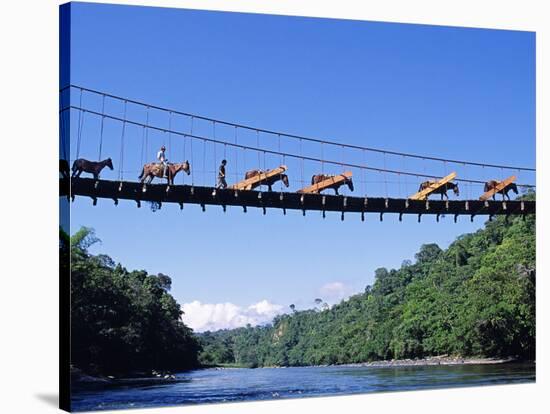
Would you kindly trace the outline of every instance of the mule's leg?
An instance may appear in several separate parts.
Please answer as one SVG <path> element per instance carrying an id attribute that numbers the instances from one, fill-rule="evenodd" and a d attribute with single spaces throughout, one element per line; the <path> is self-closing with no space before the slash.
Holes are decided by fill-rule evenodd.
<path id="1" fill-rule="evenodd" d="M 270 183 L 268 186 L 268 191 L 271 192 L 272 192 L 272 186 Z"/>
<path id="2" fill-rule="evenodd" d="M 335 194 L 335 195 L 339 195 L 338 188 L 336 187 L 334 188 Z"/>

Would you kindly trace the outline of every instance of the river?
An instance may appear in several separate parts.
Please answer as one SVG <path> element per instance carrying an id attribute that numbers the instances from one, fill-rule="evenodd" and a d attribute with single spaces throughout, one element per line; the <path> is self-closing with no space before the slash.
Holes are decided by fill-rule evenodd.
<path id="1" fill-rule="evenodd" d="M 167 406 L 186 404 L 211 403 L 309 397 L 392 391 L 535 382 L 535 365 L 530 363 L 508 363 L 491 365 L 460 365 L 377 367 L 312 367 L 241 369 L 205 369 L 179 373 L 175 380 L 167 381 L 154 378 L 120 380 L 111 385 L 87 385 L 81 384 L 73 388 L 72 407 L 73 411 L 109 410 L 113 409 Z"/>

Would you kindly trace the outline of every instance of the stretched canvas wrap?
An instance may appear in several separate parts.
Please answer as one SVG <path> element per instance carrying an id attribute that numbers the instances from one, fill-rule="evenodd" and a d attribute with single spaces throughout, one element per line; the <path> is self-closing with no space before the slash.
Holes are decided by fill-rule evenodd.
<path id="1" fill-rule="evenodd" d="M 530 382 L 535 382 L 535 33 L 529 32 L 68 2 L 60 7 L 60 178 L 61 408 L 71 412 L 283 399 Z"/>

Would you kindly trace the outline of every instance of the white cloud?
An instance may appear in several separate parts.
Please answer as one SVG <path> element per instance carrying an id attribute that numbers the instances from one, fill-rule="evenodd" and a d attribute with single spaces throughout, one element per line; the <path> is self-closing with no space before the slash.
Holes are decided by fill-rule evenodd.
<path id="1" fill-rule="evenodd" d="M 337 303 L 346 298 L 349 297 L 352 292 L 350 287 L 341 282 L 331 282 L 324 285 L 320 288 L 319 292 L 323 300 L 329 303 Z"/>
<path id="2" fill-rule="evenodd" d="M 247 324 L 254 325 L 264 324 L 272 321 L 275 316 L 281 313 L 284 307 L 280 305 L 273 304 L 266 300 L 263 300 L 247 307 L 242 307 L 229 302 L 213 304 L 203 303 L 196 301 L 185 303 L 181 306 L 185 314 L 181 317 L 185 323 L 196 331 L 201 332 L 209 330 L 229 329 L 246 326 Z"/>

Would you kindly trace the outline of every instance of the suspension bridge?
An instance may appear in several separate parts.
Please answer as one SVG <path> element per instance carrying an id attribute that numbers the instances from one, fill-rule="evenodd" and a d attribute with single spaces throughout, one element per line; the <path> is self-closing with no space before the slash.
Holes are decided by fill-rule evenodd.
<path id="1" fill-rule="evenodd" d="M 197 204 L 206 212 L 206 206 L 238 206 L 246 212 L 248 208 L 261 208 L 265 215 L 268 209 L 291 210 L 322 212 L 338 212 L 343 220 L 346 213 L 359 213 L 362 221 L 368 213 L 377 213 L 381 221 L 386 213 L 397 213 L 400 221 L 404 215 L 414 214 L 420 222 L 423 215 L 435 215 L 437 222 L 442 215 L 453 215 L 455 223 L 460 215 L 469 216 L 472 221 L 475 216 L 516 215 L 536 214 L 536 202 L 514 195 L 535 191 L 535 169 L 530 167 L 493 164 L 415 154 L 342 143 L 335 140 L 307 137 L 225 121 L 163 107 L 79 86 L 71 85 L 60 90 L 60 194 L 73 199 L 77 196 L 89 197 L 95 206 L 98 199 L 123 200 L 133 200 L 139 208 L 145 202 L 153 202 L 160 208 L 165 203 L 174 203 L 183 209 L 185 204 Z M 154 157 L 161 146 L 166 146 L 169 162 L 186 163 L 189 168 L 172 177 L 173 183 L 158 177 L 154 183 L 142 182 L 138 177 L 144 165 L 156 161 Z M 110 166 L 102 169 L 98 177 L 71 176 L 69 168 L 78 158 Z M 227 160 L 227 187 L 219 183 L 219 166 L 222 159 Z"/>

